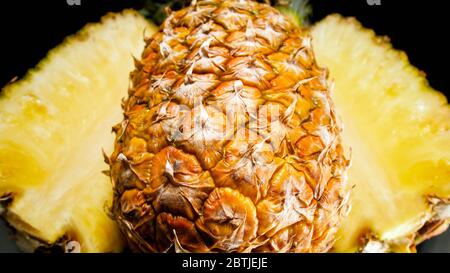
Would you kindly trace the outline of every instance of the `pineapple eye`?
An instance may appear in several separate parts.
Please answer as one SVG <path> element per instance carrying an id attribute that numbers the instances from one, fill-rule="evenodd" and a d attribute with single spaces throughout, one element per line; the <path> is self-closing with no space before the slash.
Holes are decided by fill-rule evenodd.
<path id="1" fill-rule="evenodd" d="M 37 250 L 65 250 L 60 247 L 63 241 L 67 252 L 120 252 L 124 245 L 119 227 L 127 236 L 128 243 L 139 251 L 160 252 L 326 252 L 330 250 L 341 252 L 372 251 L 406 252 L 414 250 L 416 244 L 445 230 L 448 224 L 450 201 L 449 105 L 445 97 L 431 88 L 422 74 L 408 63 L 407 58 L 354 20 L 333 15 L 304 32 L 273 8 L 255 1 L 198 0 L 192 2 L 195 7 L 173 12 L 158 31 L 137 13 L 129 11 L 103 18 L 101 23 L 91 24 L 53 50 L 40 65 L 23 79 L 5 86 L 0 97 L 0 214 L 25 238 L 37 238 L 24 245 L 35 246 L 37 242 L 48 242 L 50 247 L 37 246 Z M 124 121 L 113 128 L 116 138 L 113 146 L 109 127 L 122 113 Z M 351 147 L 353 164 L 347 173 L 349 162 L 346 156 Z M 142 42 L 144 29 L 156 34 Z M 113 154 L 102 160 L 102 148 Z M 350 203 L 354 209 L 347 217 Z M 329 80 L 336 82 L 335 91 Z M 128 88 L 128 97 L 121 101 Z"/>

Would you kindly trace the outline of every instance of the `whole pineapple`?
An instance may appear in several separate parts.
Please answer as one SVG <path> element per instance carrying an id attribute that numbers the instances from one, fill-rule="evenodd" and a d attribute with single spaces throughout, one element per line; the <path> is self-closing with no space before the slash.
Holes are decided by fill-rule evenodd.
<path id="1" fill-rule="evenodd" d="M 206 252 L 325 252 L 331 247 L 341 219 L 348 210 L 345 174 L 348 163 L 344 156 L 340 138 L 340 126 L 333 109 L 326 81 L 327 73 L 316 64 L 312 50 L 310 36 L 269 5 L 248 1 L 205 0 L 192 2 L 187 8 L 171 13 L 157 33 L 148 40 L 140 61 L 136 61 L 136 69 L 131 75 L 132 84 L 128 98 L 124 103 L 124 121 L 113 128 L 116 133 L 115 150 L 109 159 L 115 194 L 113 208 L 114 217 L 135 250 L 155 252 L 175 251 Z"/>

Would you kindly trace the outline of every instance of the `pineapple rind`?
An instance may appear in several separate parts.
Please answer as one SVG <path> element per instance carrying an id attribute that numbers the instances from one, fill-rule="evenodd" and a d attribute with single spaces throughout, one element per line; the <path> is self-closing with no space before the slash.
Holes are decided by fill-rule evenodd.
<path id="1" fill-rule="evenodd" d="M 194 252 L 325 252 L 331 247 L 338 227 L 347 210 L 346 171 L 348 164 L 340 143 L 340 123 L 336 121 L 326 82 L 326 71 L 317 66 L 311 50 L 310 37 L 276 10 L 268 5 L 250 1 L 192 1 L 190 6 L 170 14 L 158 32 L 149 40 L 133 75 L 128 99 L 124 103 L 124 120 L 113 128 L 117 135 L 114 152 L 109 159 L 115 192 L 113 213 L 130 244 L 136 250 L 154 252 L 176 251 L 183 249 Z"/>
<path id="2" fill-rule="evenodd" d="M 109 178 L 100 172 L 106 168 L 100 150 L 111 151 L 113 139 L 110 128 L 121 116 L 121 109 L 116 104 L 126 93 L 128 86 L 128 74 L 133 68 L 132 55 L 138 56 L 143 48 L 144 31 L 151 33 L 155 28 L 136 12 L 128 10 L 118 14 L 109 14 L 101 19 L 101 23 L 89 24 L 76 34 L 67 38 L 64 43 L 49 52 L 47 56 L 21 80 L 5 86 L 0 96 L 0 196 L 9 195 L 13 198 L 4 216 L 15 229 L 25 232 L 46 244 L 52 244 L 64 236 L 80 243 L 82 252 L 116 252 L 122 249 L 122 239 L 114 221 L 109 218 L 107 211 L 112 199 L 112 188 Z"/>
<path id="3" fill-rule="evenodd" d="M 352 150 L 352 166 L 349 171 L 349 186 L 355 185 L 351 198 L 352 210 L 339 232 L 339 238 L 334 246 L 334 252 L 351 252 L 364 249 L 360 239 L 370 233 L 368 242 L 378 241 L 382 244 L 369 244 L 384 247 L 377 250 L 406 252 L 414 249 L 414 244 L 420 242 L 419 232 L 441 217 L 442 228 L 448 225 L 448 216 L 441 216 L 434 210 L 435 204 L 428 201 L 432 195 L 438 198 L 441 205 L 447 205 L 450 192 L 450 108 L 444 95 L 434 90 L 429 86 L 424 74 L 410 64 L 405 53 L 393 49 L 386 39 L 377 37 L 373 31 L 364 28 L 354 19 L 331 15 L 312 28 L 314 50 L 319 63 L 328 68 L 335 85 L 333 97 L 337 110 L 343 121 L 344 144 Z"/>

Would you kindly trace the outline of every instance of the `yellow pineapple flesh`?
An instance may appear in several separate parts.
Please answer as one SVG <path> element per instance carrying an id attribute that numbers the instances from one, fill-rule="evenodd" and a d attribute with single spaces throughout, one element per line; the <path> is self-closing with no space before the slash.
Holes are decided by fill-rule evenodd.
<path id="1" fill-rule="evenodd" d="M 113 139 L 110 128 L 121 116 L 120 102 L 129 84 L 128 75 L 134 65 L 132 55 L 139 56 L 144 44 L 144 31 L 153 32 L 153 27 L 141 16 L 135 12 L 127 11 L 119 14 L 109 14 L 102 19 L 101 23 L 89 24 L 77 34 L 66 39 L 64 43 L 51 51 L 45 59 L 23 79 L 5 87 L 0 94 L 0 197 L 9 200 L 4 216 L 15 229 L 46 245 L 51 245 L 63 239 L 77 241 L 84 252 L 120 251 L 123 245 L 114 221 L 109 218 L 108 211 L 112 198 L 112 188 L 109 178 L 101 172 L 107 168 L 103 161 L 102 151 L 111 152 Z"/>
<path id="2" fill-rule="evenodd" d="M 450 108 L 444 95 L 432 89 L 421 72 L 409 64 L 406 54 L 393 49 L 385 39 L 376 36 L 373 31 L 365 29 L 354 19 L 346 19 L 333 14 L 312 28 L 313 45 L 319 64 L 328 68 L 335 85 L 332 97 L 344 125 L 343 136 L 346 149 L 351 148 L 352 164 L 349 170 L 349 186 L 354 186 L 350 200 L 352 207 L 349 217 L 343 221 L 334 250 L 338 252 L 365 251 L 414 251 L 414 245 L 442 231 L 447 227 L 450 216 Z"/>
<path id="3" fill-rule="evenodd" d="M 17 230 L 27 233 L 45 244 L 52 244 L 64 236 L 79 241 L 83 252 L 119 251 L 122 247 L 119 231 L 106 214 L 112 194 L 109 178 L 100 174 L 106 167 L 101 156 L 101 148 L 111 152 L 113 136 L 109 134 L 111 124 L 120 119 L 121 111 L 116 102 L 126 95 L 129 71 L 133 68 L 131 55 L 138 56 L 143 47 L 142 37 L 144 27 L 149 35 L 154 31 L 144 20 L 131 12 L 103 19 L 102 25 L 91 25 L 56 49 L 33 71 L 24 79 L 4 88 L 0 96 L 0 197 L 13 197 L 4 215 Z M 449 171 L 449 107 L 444 97 L 428 87 L 423 75 L 409 64 L 404 54 L 394 50 L 385 42 L 353 20 L 332 16 L 312 28 L 314 50 L 320 65 L 329 68 L 335 87 L 332 93 L 338 113 L 344 123 L 344 144 L 352 149 L 352 164 L 349 174 L 349 185 L 354 187 L 350 200 L 353 209 L 340 230 L 333 250 L 339 252 L 364 251 L 410 251 L 420 241 L 443 230 L 448 223 Z"/>

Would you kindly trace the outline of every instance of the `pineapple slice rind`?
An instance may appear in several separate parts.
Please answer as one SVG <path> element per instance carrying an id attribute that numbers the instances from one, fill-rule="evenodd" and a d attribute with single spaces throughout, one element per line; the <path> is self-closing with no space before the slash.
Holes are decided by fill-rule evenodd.
<path id="1" fill-rule="evenodd" d="M 153 33 L 154 27 L 135 11 L 125 11 L 119 14 L 110 14 L 102 18 L 101 23 L 89 24 L 78 33 L 67 38 L 62 45 L 50 51 L 47 57 L 42 61 L 21 80 L 6 86 L 0 95 L 0 196 L 10 195 L 12 199 L 4 215 L 9 223 L 20 232 L 24 232 L 46 244 L 52 245 L 63 237 L 78 241 L 83 252 L 112 252 L 122 250 L 122 240 L 115 224 L 108 216 L 108 209 L 112 200 L 112 186 L 110 180 L 101 171 L 107 169 L 102 157 L 102 149 L 111 152 L 114 138 L 110 129 L 121 117 L 120 100 L 125 97 L 129 82 L 128 75 L 133 68 L 133 55 L 138 56 L 143 48 L 144 31 Z"/>
<path id="2" fill-rule="evenodd" d="M 355 186 L 350 199 L 353 208 L 340 230 L 334 250 L 339 252 L 366 251 L 405 251 L 414 250 L 414 244 L 420 242 L 428 225 L 439 222 L 443 228 L 448 224 L 448 216 L 436 212 L 436 201 L 430 203 L 430 199 L 439 200 L 440 207 L 449 206 L 450 186 L 450 108 L 444 95 L 432 89 L 421 72 L 409 64 L 405 53 L 394 50 L 386 40 L 376 36 L 373 31 L 365 29 L 354 19 L 346 19 L 333 14 L 313 27 L 312 32 L 314 49 L 318 62 L 329 70 L 336 87 L 332 94 L 338 112 L 344 124 L 343 136 L 345 145 L 352 151 L 352 166 L 349 171 L 349 185 Z M 366 235 L 366 247 L 361 243 Z"/>
<path id="3" fill-rule="evenodd" d="M 104 135 L 120 117 L 120 107 L 110 111 L 125 94 L 128 83 L 128 73 L 132 68 L 132 58 L 124 60 L 124 49 L 136 56 L 140 53 L 143 28 L 153 29 L 141 18 L 133 13 L 128 12 L 120 16 L 111 16 L 104 19 L 102 25 L 91 25 L 56 49 L 22 80 L 5 87 L 0 96 L 0 195 L 12 194 L 13 202 L 8 206 L 6 217 L 13 226 L 48 244 L 52 244 L 65 235 L 81 242 L 82 251 L 119 251 L 122 245 L 115 224 L 106 216 L 111 194 L 109 180 L 98 171 L 106 168 L 101 159 L 101 147 L 109 153 L 113 135 Z M 354 20 L 332 15 L 312 29 L 314 47 L 319 63 L 329 68 L 336 85 L 333 95 L 337 109 L 344 122 L 344 140 L 352 147 L 353 163 L 349 176 L 349 185 L 356 185 L 351 198 L 353 210 L 341 229 L 334 251 L 409 251 L 412 244 L 428 236 L 420 233 L 431 223 L 448 224 L 450 185 L 449 123 L 450 109 L 444 96 L 430 88 L 421 72 L 409 65 L 405 54 L 394 50 L 371 31 L 364 29 Z M 88 113 L 72 112 L 70 107 L 62 108 L 67 103 L 51 103 L 73 99 L 73 109 L 84 110 Z M 90 48 L 96 40 L 93 52 L 74 52 L 73 47 Z M 82 69 L 62 70 L 77 62 L 85 62 Z M 75 162 L 80 166 L 90 166 L 82 174 L 76 173 Z M 128 41 L 136 41 L 123 48 L 111 47 Z M 364 245 L 358 243 L 363 236 L 368 236 Z M 387 147 L 396 147 L 393 151 L 379 150 Z M 107 96 L 99 96 L 101 92 L 112 92 Z M 103 27 L 110 30 L 110 34 L 103 33 Z M 99 65 L 107 71 L 98 72 Z M 415 137 L 404 137 L 408 133 Z M 68 187 L 54 187 L 62 184 Z M 57 223 L 47 223 L 56 219 Z M 373 106 L 378 104 L 382 110 Z"/>

